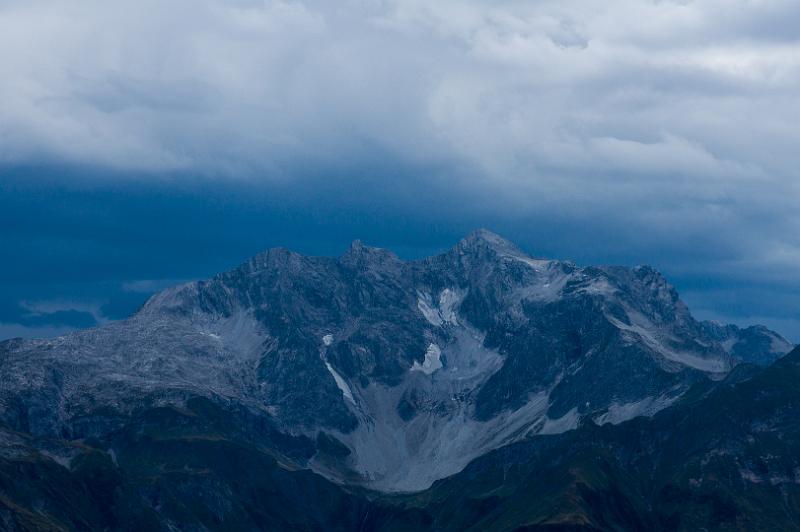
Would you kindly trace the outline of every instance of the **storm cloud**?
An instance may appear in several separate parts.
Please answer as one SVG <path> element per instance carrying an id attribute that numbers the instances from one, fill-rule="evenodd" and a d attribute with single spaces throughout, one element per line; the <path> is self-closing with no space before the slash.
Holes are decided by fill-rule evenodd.
<path id="1" fill-rule="evenodd" d="M 2 268 L 9 309 L 31 300 L 75 300 L 72 293 L 21 294 L 22 286 L 95 280 L 141 287 L 211 273 L 269 245 L 280 244 L 311 252 L 336 254 L 348 239 L 363 238 L 413 256 L 439 250 L 473 225 L 487 225 L 520 242 L 530 252 L 589 262 L 651 263 L 668 274 L 700 316 L 740 322 L 762 321 L 800 342 L 800 217 L 798 213 L 800 152 L 800 3 L 780 0 L 464 2 L 381 1 L 319 2 L 193 1 L 83 2 L 5 1 L 0 6 L 0 185 L 1 221 L 13 230 L 0 238 L 13 255 Z M 59 272 L 49 266 L 56 245 L 70 266 Z M 178 219 L 182 211 L 197 214 L 191 227 Z M 94 291 L 76 309 L 98 304 Z M 213 242 L 221 251 L 209 253 L 197 242 Z M 145 220 L 156 211 L 160 223 Z"/>

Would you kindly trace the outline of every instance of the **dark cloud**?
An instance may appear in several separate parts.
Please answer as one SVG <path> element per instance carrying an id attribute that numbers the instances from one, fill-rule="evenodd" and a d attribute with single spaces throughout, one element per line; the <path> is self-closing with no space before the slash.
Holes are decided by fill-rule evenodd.
<path id="1" fill-rule="evenodd" d="M 283 245 L 311 255 L 339 255 L 354 238 L 392 249 L 405 258 L 416 258 L 446 249 L 472 228 L 487 226 L 508 236 L 534 255 L 570 259 L 580 263 L 654 264 L 668 275 L 702 317 L 746 323 L 755 321 L 769 323 L 794 339 L 798 337 L 798 289 L 791 275 L 754 257 L 749 270 L 741 270 L 742 258 L 725 239 L 709 236 L 690 222 L 683 226 L 642 227 L 635 212 L 563 212 L 550 208 L 523 214 L 503 211 L 501 197 L 454 190 L 429 169 L 398 168 L 390 164 L 388 170 L 372 165 L 362 176 L 354 169 L 325 181 L 314 171 L 307 180 L 288 186 L 179 178 L 144 184 L 134 176 L 41 178 L 43 170 L 6 178 L 0 193 L 0 223 L 16 228 L 0 237 L 0 245 L 14 258 L 0 263 L 0 277 L 3 293 L 0 322 L 30 327 L 94 325 L 86 321 L 96 316 L 116 320 L 133 312 L 153 291 L 183 280 L 204 278 L 232 267 L 264 248 Z M 83 311 L 84 322 L 64 320 L 63 310 Z M 43 315 L 32 321 L 31 308 Z M 43 330 L 31 329 L 29 335 L 46 334 Z"/>
<path id="2" fill-rule="evenodd" d="M 800 118 L 800 43 L 795 35 L 800 11 L 790 0 L 693 2 L 629 0 L 590 6 L 578 1 L 421 2 L 416 0 L 349 1 L 344 3 L 203 0 L 164 3 L 149 0 L 133 3 L 4 2 L 0 9 L 0 199 L 0 243 L 9 258 L 0 264 L 5 310 L 0 323 L 23 323 L 21 301 L 95 302 L 127 313 L 164 280 L 203 277 L 233 265 L 266 246 L 284 245 L 309 253 L 337 254 L 355 237 L 414 257 L 444 248 L 473 227 L 488 226 L 516 240 L 532 253 L 586 262 L 652 263 L 670 275 L 700 312 L 725 319 L 769 321 L 800 341 L 796 272 L 800 263 L 798 122 Z M 51 323 L 79 320 L 53 314 Z"/>

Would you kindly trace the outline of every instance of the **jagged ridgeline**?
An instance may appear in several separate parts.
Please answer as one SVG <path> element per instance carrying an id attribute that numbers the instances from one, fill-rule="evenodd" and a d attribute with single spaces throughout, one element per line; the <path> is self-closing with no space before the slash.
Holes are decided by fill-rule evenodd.
<path id="1" fill-rule="evenodd" d="M 752 388 L 776 366 L 763 370 L 793 348 L 790 343 L 765 327 L 739 327 L 695 320 L 668 282 L 652 267 L 580 267 L 570 262 L 533 258 L 495 234 L 480 229 L 445 253 L 417 261 L 403 261 L 388 251 L 355 243 L 340 258 L 308 257 L 283 249 L 268 250 L 228 273 L 160 292 L 130 319 L 48 340 L 0 342 L 0 524 L 10 528 L 73 528 L 176 527 L 298 529 L 418 528 L 507 530 L 563 517 L 563 523 L 604 528 L 603 519 L 627 520 L 621 527 L 660 528 L 676 522 L 669 509 L 693 495 L 679 491 L 658 517 L 645 508 L 658 502 L 644 487 L 648 482 L 673 482 L 670 472 L 695 458 L 676 451 L 673 463 L 655 457 L 631 464 L 618 453 L 657 453 L 665 442 L 655 434 L 681 424 L 703 403 L 739 416 L 753 405 L 719 400 L 735 386 Z M 741 499 L 720 503 L 692 499 L 700 525 L 743 515 Z M 773 471 L 748 453 L 746 461 L 725 464 L 725 478 L 772 483 Z M 780 479 L 800 479 L 792 458 L 786 457 Z M 707 462 L 697 462 L 684 481 L 702 482 Z M 757 429 L 741 420 L 740 432 L 726 437 L 737 438 Z M 793 449 L 784 439 L 769 448 L 781 454 Z M 600 491 L 621 514 L 609 517 Z M 772 411 L 758 422 L 765 428 L 777 420 Z M 710 441 L 696 434 L 698 452 Z M 549 477 L 550 488 L 532 486 Z"/>

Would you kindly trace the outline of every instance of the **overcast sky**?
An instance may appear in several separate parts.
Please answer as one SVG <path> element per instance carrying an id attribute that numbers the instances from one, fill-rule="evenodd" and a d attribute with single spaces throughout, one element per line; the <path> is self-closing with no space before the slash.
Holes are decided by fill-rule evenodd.
<path id="1" fill-rule="evenodd" d="M 201 1 L 0 1 L 0 337 L 53 335 L 125 316 L 155 290 L 181 280 L 205 277 L 234 265 L 267 246 L 282 245 L 309 253 L 337 255 L 356 237 L 412 258 L 442 250 L 474 227 L 486 226 L 511 238 L 532 254 L 592 263 L 651 264 L 668 275 L 697 316 L 744 324 L 762 322 L 800 343 L 800 177 L 800 3 L 795 0 L 613 1 L 345 1 L 341 2 Z"/>

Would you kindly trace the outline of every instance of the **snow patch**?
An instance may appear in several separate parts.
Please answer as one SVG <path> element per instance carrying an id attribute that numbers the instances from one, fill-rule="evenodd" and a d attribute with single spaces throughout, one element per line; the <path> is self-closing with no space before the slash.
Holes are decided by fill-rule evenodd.
<path id="1" fill-rule="evenodd" d="M 463 295 L 456 291 L 445 288 L 441 293 L 439 299 L 439 312 L 441 317 L 444 322 L 454 325 L 458 325 L 457 315 L 455 311 L 457 307 L 461 302 L 463 298 Z"/>
<path id="2" fill-rule="evenodd" d="M 519 294 L 523 299 L 545 303 L 549 303 L 557 300 L 561 297 L 563 290 L 567 283 L 573 276 L 564 272 L 557 268 L 553 268 L 544 273 L 537 281 L 524 287 L 519 290 Z"/>
<path id="3" fill-rule="evenodd" d="M 580 416 L 576 407 L 574 407 L 563 416 L 557 419 L 551 419 L 548 417 L 539 432 L 539 434 L 559 434 L 577 428 Z"/>
<path id="4" fill-rule="evenodd" d="M 328 361 L 324 361 L 326 367 L 333 377 L 335 381 L 337 386 L 342 392 L 344 397 L 352 403 L 355 404 L 355 401 L 351 390 L 349 386 L 342 376 L 334 369 Z"/>
<path id="5" fill-rule="evenodd" d="M 418 300 L 417 305 L 419 310 L 430 324 L 438 327 L 444 324 L 459 325 L 458 319 L 456 311 L 466 295 L 464 291 L 446 288 L 439 294 L 438 303 L 434 304 L 432 296 L 428 293 L 418 293 Z"/>
<path id="6" fill-rule="evenodd" d="M 618 290 L 609 283 L 607 279 L 601 277 L 601 278 L 594 279 L 586 286 L 580 288 L 576 291 L 592 295 L 611 296 Z"/>
<path id="7" fill-rule="evenodd" d="M 322 341 L 325 346 L 330 346 L 333 342 L 334 338 L 332 334 L 327 334 L 322 337 Z"/>
<path id="8" fill-rule="evenodd" d="M 666 408 L 676 401 L 680 397 L 680 393 L 673 396 L 665 395 L 657 397 L 648 397 L 638 401 L 627 403 L 622 403 L 614 402 L 610 405 L 605 413 L 594 418 L 595 423 L 599 425 L 608 424 L 616 425 L 625 421 L 641 416 L 651 417 L 657 412 Z"/>
<path id="9" fill-rule="evenodd" d="M 721 345 L 724 351 L 729 354 L 732 354 L 734 346 L 739 342 L 738 338 L 731 338 L 724 340 Z"/>
<path id="10" fill-rule="evenodd" d="M 415 361 L 410 371 L 421 371 L 427 375 L 431 374 L 443 367 L 441 360 L 441 351 L 438 345 L 431 343 L 428 347 L 426 352 L 424 361 L 422 365 Z"/>
<path id="11" fill-rule="evenodd" d="M 619 329 L 638 336 L 647 346 L 667 360 L 709 373 L 722 373 L 730 370 L 729 362 L 721 358 L 705 358 L 701 356 L 683 351 L 677 351 L 664 344 L 660 338 L 657 330 L 649 321 L 638 313 L 628 310 L 628 315 L 632 322 L 629 326 L 611 315 L 607 316 L 610 322 Z"/>
<path id="12" fill-rule="evenodd" d="M 791 351 L 795 347 L 791 343 L 787 341 L 783 338 L 771 332 L 769 334 L 771 341 L 771 352 L 775 354 L 779 354 L 783 355 Z"/>
<path id="13" fill-rule="evenodd" d="M 442 325 L 443 321 L 437 308 L 432 307 L 431 297 L 430 294 L 425 294 L 418 298 L 418 308 L 429 323 L 437 327 Z"/>
<path id="14" fill-rule="evenodd" d="M 62 455 L 46 450 L 40 450 L 39 452 L 43 455 L 49 458 L 58 464 L 66 469 L 71 470 L 71 457 Z"/>
<path id="15" fill-rule="evenodd" d="M 506 255 L 506 257 L 522 262 L 526 264 L 536 271 L 539 272 L 547 268 L 553 261 L 545 259 L 534 259 L 526 256 L 518 255 Z"/>

